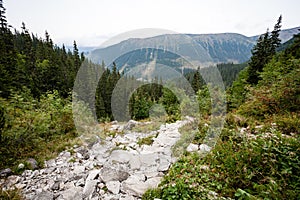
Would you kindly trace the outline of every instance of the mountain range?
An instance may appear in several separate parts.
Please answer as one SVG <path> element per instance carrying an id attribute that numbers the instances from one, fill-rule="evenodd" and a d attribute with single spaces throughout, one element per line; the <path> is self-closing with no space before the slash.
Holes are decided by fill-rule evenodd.
<path id="1" fill-rule="evenodd" d="M 221 33 L 217 34 L 168 34 L 145 38 L 131 38 L 107 47 L 95 49 L 89 52 L 87 56 L 94 62 L 99 63 L 103 61 L 111 68 L 113 62 L 115 63 L 118 69 L 125 72 L 136 66 L 151 62 L 155 59 L 155 62 L 165 65 L 173 67 L 178 70 L 185 70 L 190 68 L 203 67 L 219 63 L 226 63 L 230 62 L 235 63 L 242 63 L 248 61 L 251 56 L 251 50 L 256 43 L 259 35 L 249 37 L 236 33 Z M 292 35 L 299 33 L 299 27 L 295 28 L 287 29 L 280 31 L 280 38 L 283 44 L 294 36 Z"/>

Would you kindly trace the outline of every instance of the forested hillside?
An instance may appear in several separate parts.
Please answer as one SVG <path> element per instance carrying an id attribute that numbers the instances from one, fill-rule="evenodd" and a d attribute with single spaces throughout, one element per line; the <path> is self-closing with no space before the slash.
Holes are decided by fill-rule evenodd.
<path id="1" fill-rule="evenodd" d="M 281 15 L 271 32 L 267 32 L 259 37 L 252 50 L 250 60 L 244 64 L 222 63 L 216 65 L 226 89 L 226 103 L 227 111 L 225 124 L 215 146 L 210 147 L 210 151 L 188 151 L 180 142 L 195 133 L 189 142 L 197 147 L 204 143 L 204 139 L 208 133 L 208 127 L 214 123 L 211 91 L 217 93 L 221 89 L 202 79 L 212 76 L 213 67 L 201 68 L 194 71 L 187 71 L 184 76 L 193 90 L 188 92 L 178 87 L 178 93 L 182 95 L 182 100 L 172 92 L 159 75 L 149 80 L 140 80 L 133 76 L 127 76 L 118 70 L 118 59 L 109 68 L 104 64 L 95 64 L 79 52 L 75 40 L 72 50 L 57 46 L 46 31 L 42 38 L 29 31 L 23 22 L 20 29 L 10 27 L 2 0 L 0 1 L 0 182 L 11 175 L 20 175 L 26 170 L 33 170 L 44 167 L 44 161 L 54 158 L 61 152 L 67 149 L 70 155 L 78 153 L 72 151 L 73 146 L 83 145 L 80 135 L 74 124 L 72 102 L 73 98 L 80 92 L 80 101 L 89 111 L 95 108 L 96 126 L 99 136 L 97 141 L 91 141 L 92 144 L 102 145 L 106 138 L 110 138 L 109 144 L 113 145 L 118 133 L 124 136 L 125 132 L 118 132 L 111 129 L 116 118 L 113 114 L 112 104 L 116 104 L 120 114 L 119 121 L 132 119 L 146 121 L 151 119 L 151 113 L 155 112 L 156 119 L 164 118 L 164 123 L 175 122 L 184 118 L 181 108 L 188 105 L 186 101 L 192 94 L 196 94 L 195 104 L 201 113 L 195 113 L 197 124 L 187 123 L 177 131 L 179 127 L 170 134 L 167 130 L 167 125 L 161 127 L 161 133 L 169 133 L 171 140 L 173 132 L 181 134 L 181 138 L 174 146 L 172 155 L 176 155 L 176 148 L 180 147 L 184 152 L 171 167 L 164 171 L 166 174 L 157 188 L 149 190 L 143 195 L 142 199 L 277 199 L 300 199 L 300 64 L 300 34 L 295 35 L 287 45 L 282 45 L 279 36 L 281 29 Z M 0 188 L 0 199 L 22 199 L 22 190 L 5 191 Z M 151 144 L 155 135 L 138 140 L 139 145 Z M 81 80 L 76 79 L 77 73 L 82 68 L 88 76 Z M 145 132 L 152 132 L 151 122 L 142 122 Z M 35 168 L 27 160 L 37 160 Z M 116 149 L 112 146 L 111 152 L 122 147 L 116 142 Z M 167 62 L 162 64 L 175 66 L 177 63 Z M 69 160 L 66 166 L 71 165 L 76 160 Z M 234 46 L 230 45 L 230 51 L 235 51 Z M 127 58 L 137 62 L 138 58 Z M 94 83 L 97 87 L 95 91 L 92 90 Z M 79 87 L 73 90 L 75 82 Z M 215 54 L 220 51 L 210 49 Z M 192 133 L 196 126 L 198 132 Z M 216 103 L 223 101 L 219 98 Z M 170 58 L 176 55 L 169 54 Z M 103 191 L 108 189 L 103 186 Z M 124 86 L 118 88 L 118 84 Z M 128 94 L 130 98 L 126 101 Z"/>

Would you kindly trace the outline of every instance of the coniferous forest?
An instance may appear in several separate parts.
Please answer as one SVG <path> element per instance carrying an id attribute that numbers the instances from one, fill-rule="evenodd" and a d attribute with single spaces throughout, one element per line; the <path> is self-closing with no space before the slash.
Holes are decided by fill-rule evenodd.
<path id="1" fill-rule="evenodd" d="M 272 31 L 268 31 L 260 36 L 252 50 L 252 56 L 248 62 L 239 64 L 221 63 L 216 66 L 222 77 L 226 91 L 227 111 L 225 124 L 215 148 L 204 157 L 186 151 L 168 171 L 158 188 L 148 190 L 141 199 L 220 199 L 224 198 L 241 199 L 300 199 L 300 144 L 299 140 L 300 128 L 300 34 L 295 35 L 286 45 L 282 44 L 279 35 L 283 18 L 280 16 Z M 105 67 L 105 63 L 99 64 L 93 63 L 80 52 L 75 41 L 72 49 L 57 46 L 47 31 L 43 37 L 30 32 L 23 22 L 18 29 L 10 26 L 6 13 L 4 2 L 0 0 L 0 170 L 10 168 L 13 174 L 21 174 L 28 166 L 23 169 L 18 168 L 19 163 L 31 158 L 36 159 L 41 169 L 44 161 L 54 157 L 62 151 L 76 144 L 80 144 L 79 135 L 74 125 L 72 107 L 72 92 L 77 73 L 81 66 L 86 66 L 89 75 L 101 74 L 95 96 L 87 88 L 81 100 L 88 102 L 95 102 L 95 112 L 99 124 L 107 124 L 115 119 L 111 107 L 113 91 L 117 83 L 122 79 L 127 88 L 117 95 L 126 95 L 141 82 L 132 77 L 125 77 L 123 73 L 119 72 L 115 63 L 112 68 Z M 162 86 L 160 77 L 156 77 L 152 83 L 144 84 L 132 93 L 129 100 L 128 109 L 130 119 L 139 120 L 148 120 L 151 107 L 156 104 L 162 104 L 167 114 L 166 123 L 174 122 L 181 119 L 180 107 L 182 106 L 172 91 Z M 212 68 L 206 67 L 183 74 L 197 96 L 200 112 L 197 132 L 192 143 L 201 145 L 207 131 L 207 124 L 211 124 L 211 100 L 208 88 L 212 86 L 203 80 L 202 76 L 209 77 Z M 3 191 L 0 187 L 0 199 L 23 199 L 20 190 Z M 180 130 L 183 135 L 189 134 L 191 127 L 185 126 Z M 215 191 L 218 195 L 212 197 L 210 191 Z M 82 83 L 84 87 L 88 88 L 88 83 Z"/>

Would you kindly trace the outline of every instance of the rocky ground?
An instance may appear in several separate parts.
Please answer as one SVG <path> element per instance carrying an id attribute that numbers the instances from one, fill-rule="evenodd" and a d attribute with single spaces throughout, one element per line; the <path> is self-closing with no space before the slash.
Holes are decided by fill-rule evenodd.
<path id="1" fill-rule="evenodd" d="M 57 158 L 46 161 L 44 169 L 30 170 L 25 170 L 21 176 L 12 175 L 0 180 L 3 189 L 11 189 L 15 187 L 20 189 L 26 199 L 41 200 L 58 199 L 56 200 L 107 199 L 118 199 L 129 200 L 140 199 L 143 193 L 148 189 L 157 186 L 160 182 L 165 173 L 176 160 L 172 155 L 171 147 L 177 142 L 180 137 L 179 128 L 188 123 L 190 123 L 195 119 L 187 117 L 184 120 L 169 124 L 162 125 L 158 130 L 145 133 L 139 133 L 131 130 L 135 125 L 142 122 L 129 121 L 126 125 L 122 125 L 115 123 L 109 128 L 114 131 L 121 131 L 123 134 L 117 134 L 113 137 L 108 137 L 91 145 L 79 146 L 67 151 L 61 152 Z M 150 145 L 142 144 L 138 144 L 139 138 L 146 138 L 153 135 L 153 143 Z M 197 148 L 190 145 L 189 148 L 193 149 Z"/>

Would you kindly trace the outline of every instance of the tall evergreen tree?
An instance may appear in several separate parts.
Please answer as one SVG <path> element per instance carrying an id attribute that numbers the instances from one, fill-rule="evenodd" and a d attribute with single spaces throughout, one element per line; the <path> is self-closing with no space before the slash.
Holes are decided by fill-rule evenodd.
<path id="1" fill-rule="evenodd" d="M 15 79 L 16 65 L 16 53 L 14 47 L 13 35 L 8 26 L 5 14 L 5 9 L 3 5 L 3 1 L 1 0 L 0 1 L 0 96 L 8 97 L 10 89 L 15 88 L 17 83 Z"/>
<path id="2" fill-rule="evenodd" d="M 282 17 L 280 16 L 277 22 L 274 27 L 274 29 L 270 34 L 268 30 L 265 34 L 261 35 L 258 40 L 257 43 L 252 50 L 252 56 L 249 63 L 248 73 L 249 75 L 247 79 L 247 82 L 253 85 L 256 85 L 260 79 L 259 74 L 259 73 L 263 71 L 263 67 L 269 62 L 271 58 L 275 55 L 276 51 L 280 44 L 280 40 L 279 36 L 281 24 Z"/>
<path id="3" fill-rule="evenodd" d="M 197 92 L 201 87 L 201 82 L 200 84 L 201 78 L 200 72 L 199 69 L 200 71 L 199 67 L 198 70 L 194 73 L 192 81 L 192 87 L 195 92 Z"/>
<path id="4" fill-rule="evenodd" d="M 279 37 L 281 29 L 282 16 L 280 14 L 280 17 L 279 17 L 277 22 L 274 27 L 273 32 L 272 30 L 270 38 L 271 42 L 271 53 L 274 54 L 276 53 L 276 49 L 280 46 L 281 42 L 281 39 Z"/>

